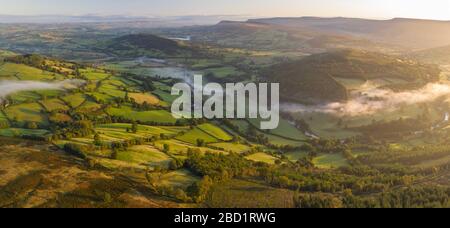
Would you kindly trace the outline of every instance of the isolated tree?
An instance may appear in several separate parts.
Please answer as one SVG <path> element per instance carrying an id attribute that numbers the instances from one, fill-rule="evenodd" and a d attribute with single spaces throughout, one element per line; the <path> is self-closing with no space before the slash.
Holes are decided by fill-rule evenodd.
<path id="1" fill-rule="evenodd" d="M 112 150 L 111 157 L 110 158 L 114 160 L 116 160 L 118 156 L 118 154 L 117 149 L 113 148 Z"/>
<path id="2" fill-rule="evenodd" d="M 98 146 L 102 145 L 102 143 L 100 135 L 97 133 L 94 135 L 94 144 Z"/>
<path id="3" fill-rule="evenodd" d="M 202 139 L 197 139 L 197 146 L 200 147 L 204 147 L 205 145 L 205 141 Z"/>
<path id="4" fill-rule="evenodd" d="M 37 129 L 38 127 L 37 123 L 33 122 L 28 122 L 26 127 L 29 129 Z"/>
<path id="5" fill-rule="evenodd" d="M 134 123 L 133 121 L 131 130 L 133 133 L 137 133 L 138 131 L 138 125 L 135 121 Z"/>
<path id="6" fill-rule="evenodd" d="M 170 145 L 166 144 L 164 144 L 163 148 L 163 152 L 167 153 L 170 152 Z"/>

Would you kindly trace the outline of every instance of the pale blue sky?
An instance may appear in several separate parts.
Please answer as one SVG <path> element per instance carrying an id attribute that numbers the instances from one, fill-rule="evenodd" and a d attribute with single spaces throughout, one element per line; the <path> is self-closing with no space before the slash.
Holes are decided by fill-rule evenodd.
<path id="1" fill-rule="evenodd" d="M 202 15 L 237 15 L 260 16 L 323 16 L 330 17 L 335 16 L 377 18 L 381 19 L 385 18 L 402 17 L 450 20 L 450 0 L 326 0 L 69 0 L 0 0 L 0 14 L 15 15 L 81 15 L 85 14 L 122 15 L 159 16 Z"/>

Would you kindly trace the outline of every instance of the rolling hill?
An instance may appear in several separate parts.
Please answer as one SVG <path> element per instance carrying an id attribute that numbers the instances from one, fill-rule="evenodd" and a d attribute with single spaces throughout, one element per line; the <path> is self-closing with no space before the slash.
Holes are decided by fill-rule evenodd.
<path id="1" fill-rule="evenodd" d="M 280 64 L 266 70 L 263 74 L 271 81 L 280 83 L 281 93 L 281 97 L 285 100 L 301 102 L 328 101 L 338 101 L 347 99 L 349 87 L 342 81 L 353 81 L 363 83 L 369 81 L 373 81 L 382 86 L 391 86 L 396 85 L 396 88 L 402 88 L 407 89 L 411 86 L 423 85 L 428 82 L 439 80 L 440 70 L 434 66 L 420 64 L 415 62 L 377 53 L 353 50 L 339 50 L 310 56 L 300 60 Z"/>
<path id="2" fill-rule="evenodd" d="M 298 51 L 308 53 L 318 53 L 337 48 L 347 48 L 388 53 L 404 53 L 450 45 L 450 22 L 444 21 L 397 18 L 389 20 L 376 20 L 338 17 L 334 18 L 308 17 L 301 17 L 297 18 L 274 18 L 252 19 L 245 21 L 223 21 L 215 25 L 182 28 L 170 31 L 166 30 L 162 34 L 171 35 L 184 35 L 188 34 L 193 37 L 193 41 L 207 42 L 223 46 L 256 50 Z"/>
<path id="3" fill-rule="evenodd" d="M 442 47 L 441 47 L 424 50 L 419 51 L 410 53 L 409 56 L 417 59 L 421 61 L 433 63 L 442 64 L 446 65 L 450 64 L 450 45 Z"/>
<path id="4" fill-rule="evenodd" d="M 300 29 L 292 27 L 250 20 L 245 22 L 231 21 L 224 21 L 212 26 L 191 27 L 177 30 L 178 34 L 176 35 L 191 34 L 195 41 L 207 42 L 220 45 L 220 46 L 240 48 L 255 50 L 284 51 L 299 51 L 309 53 L 319 53 L 334 48 L 350 48 L 377 51 L 389 49 L 395 49 L 389 45 L 373 42 L 366 39 L 345 34 L 327 33 L 308 28 L 304 28 Z"/>
<path id="5" fill-rule="evenodd" d="M 150 34 L 131 34 L 112 39 L 113 40 L 107 41 L 105 49 L 109 52 L 120 56 L 133 57 L 147 56 L 154 57 L 162 57 L 184 55 L 189 55 L 193 53 L 193 49 L 187 46 L 175 41 L 157 36 Z"/>

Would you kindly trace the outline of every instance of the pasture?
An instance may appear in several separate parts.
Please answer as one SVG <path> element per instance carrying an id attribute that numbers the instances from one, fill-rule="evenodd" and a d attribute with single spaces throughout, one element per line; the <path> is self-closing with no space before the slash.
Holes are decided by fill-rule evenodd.
<path id="1" fill-rule="evenodd" d="M 9 128 L 5 129 L 0 129 L 0 136 L 5 137 L 12 137 L 31 136 L 44 136 L 50 133 L 49 131 L 41 129 L 31 129 L 13 128 Z"/>
<path id="2" fill-rule="evenodd" d="M 58 99 L 50 99 L 48 100 L 44 100 L 39 102 L 45 107 L 45 109 L 49 112 L 51 112 L 57 110 L 61 110 L 66 111 L 70 109 L 64 102 Z"/>
<path id="3" fill-rule="evenodd" d="M 246 159 L 256 162 L 261 162 L 266 163 L 271 165 L 275 164 L 275 161 L 279 160 L 275 157 L 271 155 L 261 152 L 259 153 L 252 154 L 246 157 Z"/>
<path id="4" fill-rule="evenodd" d="M 135 102 L 139 104 L 143 104 L 146 103 L 152 105 L 159 105 L 161 101 L 155 96 L 151 94 L 147 93 L 129 93 L 128 96 L 133 99 L 134 99 Z"/>
<path id="5" fill-rule="evenodd" d="M 126 94 L 126 92 L 120 89 L 116 86 L 108 83 L 102 83 L 100 87 L 98 88 L 98 92 L 109 95 L 110 96 L 115 97 L 124 98 Z"/>
<path id="6" fill-rule="evenodd" d="M 235 143 L 213 143 L 215 144 L 210 144 L 210 146 L 220 148 L 228 152 L 237 153 L 243 153 L 247 152 L 251 150 L 251 147 L 243 144 Z"/>
<path id="7" fill-rule="evenodd" d="M 269 134 L 272 134 L 276 136 L 280 136 L 288 139 L 297 140 L 304 140 L 308 139 L 303 132 L 298 129 L 287 121 L 283 119 L 280 119 L 279 126 L 275 129 L 269 131 Z M 250 122 L 254 127 L 259 128 L 261 120 L 259 119 L 249 119 Z"/>
<path id="8" fill-rule="evenodd" d="M 206 133 L 198 128 L 195 128 L 187 132 L 181 136 L 179 136 L 175 139 L 194 145 L 197 145 L 197 140 L 203 140 L 205 144 L 212 143 L 216 143 L 220 141 L 216 138 Z"/>
<path id="9" fill-rule="evenodd" d="M 348 163 L 348 162 L 342 154 L 318 154 L 320 155 L 313 159 L 313 163 L 319 168 L 328 169 L 343 167 L 350 165 Z"/>
<path id="10" fill-rule="evenodd" d="M 41 111 L 43 111 L 42 107 L 37 103 L 28 103 L 26 104 L 22 104 L 10 106 L 6 109 L 5 110 L 6 115 L 12 120 L 17 122 L 22 125 L 29 122 L 35 122 L 44 125 L 48 124 L 46 116 L 41 113 Z"/>
<path id="11" fill-rule="evenodd" d="M 109 74 L 104 72 L 104 71 L 91 68 L 87 68 L 89 69 L 81 69 L 80 72 L 83 75 L 87 78 L 92 81 L 97 81 L 105 79 L 111 76 Z"/>
<path id="12" fill-rule="evenodd" d="M 9 97 L 13 102 L 14 103 L 18 104 L 19 103 L 27 103 L 39 100 L 41 97 L 38 93 L 31 91 L 20 91 L 22 92 L 17 92 L 13 94 L 9 95 Z"/>
<path id="13" fill-rule="evenodd" d="M 141 145 L 135 146 L 129 148 L 125 151 L 119 151 L 117 155 L 117 160 L 135 164 L 153 167 L 157 166 L 159 167 L 168 168 L 169 164 L 172 159 L 164 153 L 148 145 Z"/>
<path id="14" fill-rule="evenodd" d="M 169 112 L 164 110 L 142 111 L 137 111 L 132 108 L 128 106 L 121 106 L 120 108 L 112 107 L 107 109 L 107 113 L 112 116 L 122 117 L 122 118 L 134 121 L 147 122 L 164 123 L 169 124 L 173 124 L 177 121 L 176 120 Z"/>
<path id="15" fill-rule="evenodd" d="M 86 96 L 84 94 L 80 93 L 76 93 L 74 94 L 68 95 L 62 98 L 65 102 L 69 104 L 72 108 L 74 108 L 78 107 L 85 102 L 86 98 Z"/>
<path id="16" fill-rule="evenodd" d="M 170 139 L 172 140 L 161 140 L 154 142 L 155 147 L 162 151 L 164 150 L 165 145 L 169 146 L 169 151 L 167 152 L 175 157 L 182 159 L 186 158 L 187 153 L 188 149 L 192 149 L 199 150 L 200 153 L 216 153 L 227 154 L 227 152 L 212 149 L 205 147 L 198 147 L 191 144 L 174 139 Z"/>
<path id="17" fill-rule="evenodd" d="M 142 138 L 154 136 L 159 136 L 163 134 L 167 136 L 172 136 L 177 134 L 177 129 L 171 130 L 170 127 L 163 128 L 151 126 L 142 125 L 138 125 L 137 129 L 139 130 L 135 133 L 129 132 L 126 131 L 132 128 L 132 124 L 118 123 L 114 123 L 112 124 L 102 124 L 96 126 L 96 131 L 102 134 L 113 137 L 117 136 L 121 136 L 126 137 L 122 139 L 138 138 Z"/>
<path id="18" fill-rule="evenodd" d="M 225 141 L 229 141 L 233 139 L 232 136 L 231 136 L 219 127 L 216 126 L 212 124 L 206 123 L 208 124 L 203 124 L 198 126 L 199 129 L 220 140 Z"/>
<path id="19" fill-rule="evenodd" d="M 28 66 L 21 64 L 9 63 L 5 63 L 2 65 L 0 65 L 0 76 L 14 76 L 19 80 L 32 80 L 36 81 L 61 79 L 65 78 L 60 75 L 53 73 L 48 72 L 43 70 Z"/>

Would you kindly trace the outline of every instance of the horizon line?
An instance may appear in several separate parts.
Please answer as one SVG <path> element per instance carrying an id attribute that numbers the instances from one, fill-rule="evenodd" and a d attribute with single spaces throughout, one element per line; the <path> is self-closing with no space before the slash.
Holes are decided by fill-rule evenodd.
<path id="1" fill-rule="evenodd" d="M 116 14 L 97 14 L 93 13 L 81 14 L 1 14 L 0 12 L 0 17 L 14 17 L 18 18 L 37 17 L 97 17 L 101 18 L 116 17 L 122 17 L 132 19 L 151 19 L 166 18 L 189 17 L 242 17 L 248 20 L 255 19 L 294 19 L 311 18 L 334 19 L 357 19 L 368 20 L 387 21 L 399 19 L 412 20 L 432 21 L 441 22 L 450 22 L 450 20 L 440 19 L 425 18 L 403 17 L 389 17 L 383 18 L 363 17 L 341 16 L 316 16 L 310 15 L 288 16 L 268 16 L 258 15 L 236 14 L 197 14 L 175 15 L 150 15 Z"/>

